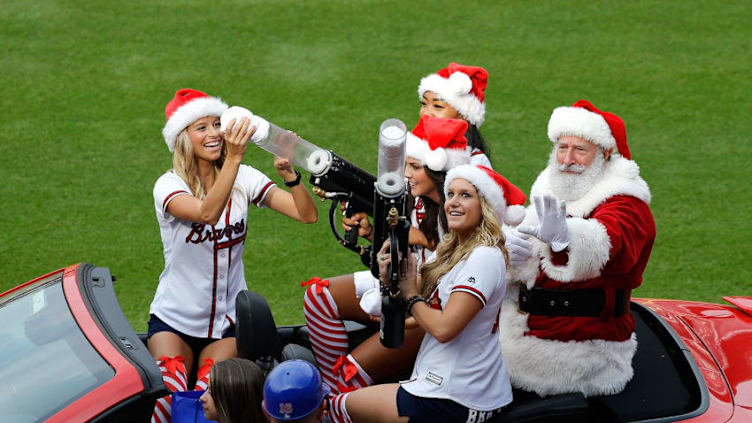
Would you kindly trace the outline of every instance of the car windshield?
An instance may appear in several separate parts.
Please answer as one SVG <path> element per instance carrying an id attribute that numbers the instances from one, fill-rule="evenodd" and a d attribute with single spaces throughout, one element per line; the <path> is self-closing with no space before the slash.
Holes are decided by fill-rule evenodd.
<path id="1" fill-rule="evenodd" d="M 45 419 L 114 376 L 114 371 L 92 346 L 77 325 L 65 299 L 62 283 L 62 273 L 58 273 L 31 285 L 0 300 L 0 382 L 0 420 L 18 422 L 36 422 Z"/>

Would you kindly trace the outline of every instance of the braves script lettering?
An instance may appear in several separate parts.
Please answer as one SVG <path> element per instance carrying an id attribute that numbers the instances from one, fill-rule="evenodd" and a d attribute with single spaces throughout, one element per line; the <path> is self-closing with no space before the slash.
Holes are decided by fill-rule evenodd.
<path id="1" fill-rule="evenodd" d="M 232 225 L 230 225 L 223 228 L 214 228 L 205 224 L 197 223 L 193 223 L 191 232 L 188 235 L 185 240 L 186 243 L 191 243 L 198 244 L 208 240 L 209 241 L 218 241 L 224 238 L 232 239 L 232 234 L 242 234 L 245 230 L 244 219 Z"/>

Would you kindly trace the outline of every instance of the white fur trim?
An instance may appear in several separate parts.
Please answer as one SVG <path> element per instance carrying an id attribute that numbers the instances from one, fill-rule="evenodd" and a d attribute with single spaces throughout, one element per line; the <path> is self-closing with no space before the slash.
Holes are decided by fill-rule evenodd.
<path id="1" fill-rule="evenodd" d="M 472 81 L 468 75 L 462 72 L 455 72 L 449 75 L 449 83 L 455 88 L 457 93 L 462 94 L 469 93 L 472 88 Z"/>
<path id="2" fill-rule="evenodd" d="M 504 300 L 501 310 L 501 322 L 500 339 L 502 347 L 502 354 L 507 364 L 512 385 L 521 389 L 538 393 L 543 396 L 574 392 L 581 392 L 587 397 L 601 395 L 609 395 L 620 392 L 633 377 L 633 369 L 631 363 L 637 347 L 637 342 L 635 333 L 626 342 L 597 340 L 563 342 L 554 340 L 546 340 L 523 334 L 529 330 L 527 323 L 527 315 L 519 312 L 515 301 L 508 297 Z"/>
<path id="3" fill-rule="evenodd" d="M 568 262 L 563 266 L 557 266 L 552 261 L 552 254 L 550 248 L 541 249 L 542 256 L 541 265 L 544 272 L 553 279 L 562 283 L 588 280 L 600 275 L 603 268 L 609 260 L 611 244 L 606 228 L 596 219 L 585 219 L 577 217 L 566 218 L 570 240 L 568 248 Z"/>
<path id="4" fill-rule="evenodd" d="M 604 172 L 602 178 L 580 199 L 573 201 L 567 201 L 567 213 L 572 216 L 581 217 L 589 215 L 595 208 L 611 197 L 617 195 L 625 195 L 632 196 L 650 204 L 651 196 L 648 184 L 640 177 L 639 166 L 633 161 L 620 156 L 612 156 L 604 165 Z M 551 172 L 548 166 L 538 177 L 531 190 L 531 197 L 551 193 L 549 180 Z"/>
<path id="5" fill-rule="evenodd" d="M 502 189 L 487 173 L 475 166 L 469 165 L 464 165 L 450 169 L 445 177 L 444 192 L 447 193 L 449 185 L 454 179 L 459 178 L 464 179 L 472 183 L 482 196 L 490 203 L 497 215 L 500 226 L 504 221 L 506 203 Z"/>
<path id="6" fill-rule="evenodd" d="M 448 103 L 454 108 L 470 123 L 479 128 L 484 121 L 485 115 L 485 103 L 480 102 L 478 98 L 469 90 L 472 88 L 472 83 L 468 75 L 461 72 L 455 72 L 448 78 L 444 78 L 435 73 L 422 78 L 418 90 L 419 98 L 422 99 L 423 95 L 426 91 L 431 91 Z M 460 76 L 454 76 L 458 74 L 462 75 Z M 470 82 L 469 86 L 466 82 Z M 461 77 L 464 76 L 467 80 Z"/>
<path id="7" fill-rule="evenodd" d="M 445 169 L 444 168 L 448 161 L 448 157 L 447 153 L 444 148 L 439 147 L 437 149 L 430 151 L 427 155 L 425 159 L 426 164 L 430 169 L 435 170 Z"/>
<path id="8" fill-rule="evenodd" d="M 421 165 L 425 165 L 425 159 L 431 150 L 427 142 L 419 138 L 412 134 L 412 132 L 408 132 L 406 136 L 406 156 L 414 159 L 419 161 Z"/>
<path id="9" fill-rule="evenodd" d="M 548 124 L 548 137 L 555 143 L 561 135 L 570 135 L 582 137 L 606 149 L 615 149 L 617 146 L 609 126 L 605 120 L 601 115 L 580 107 L 557 107 L 553 112 Z"/>
<path id="10" fill-rule="evenodd" d="M 174 112 L 166 123 L 162 131 L 163 136 L 170 152 L 174 152 L 175 142 L 177 135 L 185 128 L 198 119 L 208 116 L 215 116 L 219 117 L 229 106 L 219 98 L 215 97 L 199 97 L 183 105 Z"/>
<path id="11" fill-rule="evenodd" d="M 442 149 L 446 155 L 446 160 L 441 166 L 435 167 L 437 163 L 429 163 L 429 158 L 433 152 L 426 141 L 417 137 L 408 131 L 406 139 L 406 156 L 419 161 L 423 166 L 427 166 L 435 171 L 445 171 L 458 166 L 469 163 L 470 159 L 470 153 L 465 149 Z"/>

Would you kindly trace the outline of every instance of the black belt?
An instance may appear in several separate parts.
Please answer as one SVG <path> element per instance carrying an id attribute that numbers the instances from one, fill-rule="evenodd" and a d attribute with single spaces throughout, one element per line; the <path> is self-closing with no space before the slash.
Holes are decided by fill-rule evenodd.
<path id="1" fill-rule="evenodd" d="M 539 288 L 528 289 L 524 284 L 520 286 L 519 297 L 519 310 L 535 315 L 556 316 L 591 317 L 602 317 L 606 303 L 606 293 L 605 289 L 595 288 L 568 290 L 554 290 Z M 620 317 L 629 311 L 630 294 L 629 290 L 617 289 L 614 292 L 614 307 L 611 316 Z"/>

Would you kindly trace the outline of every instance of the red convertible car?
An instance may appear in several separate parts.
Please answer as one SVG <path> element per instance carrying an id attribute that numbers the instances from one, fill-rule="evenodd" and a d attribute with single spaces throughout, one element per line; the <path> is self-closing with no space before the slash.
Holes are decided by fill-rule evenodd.
<path id="1" fill-rule="evenodd" d="M 143 343 L 143 334 L 136 334 L 122 313 L 113 289 L 113 279 L 108 269 L 87 264 L 78 264 L 52 272 L 0 294 L 0 421 L 24 423 L 41 422 L 148 422 L 155 399 L 167 393 L 158 370 Z M 516 400 L 505 413 L 493 421 L 506 422 L 752 422 L 752 297 L 726 297 L 730 305 L 651 299 L 634 299 L 631 310 L 637 321 L 638 350 L 634 360 L 635 375 L 624 391 L 617 395 L 589 398 L 574 394 Z M 272 363 L 292 357 L 311 359 L 307 328 L 302 325 L 276 326 L 264 297 L 245 290 L 238 297 L 237 343 L 240 355 L 262 362 Z M 352 347 L 373 332 L 373 328 L 347 322 Z"/>

